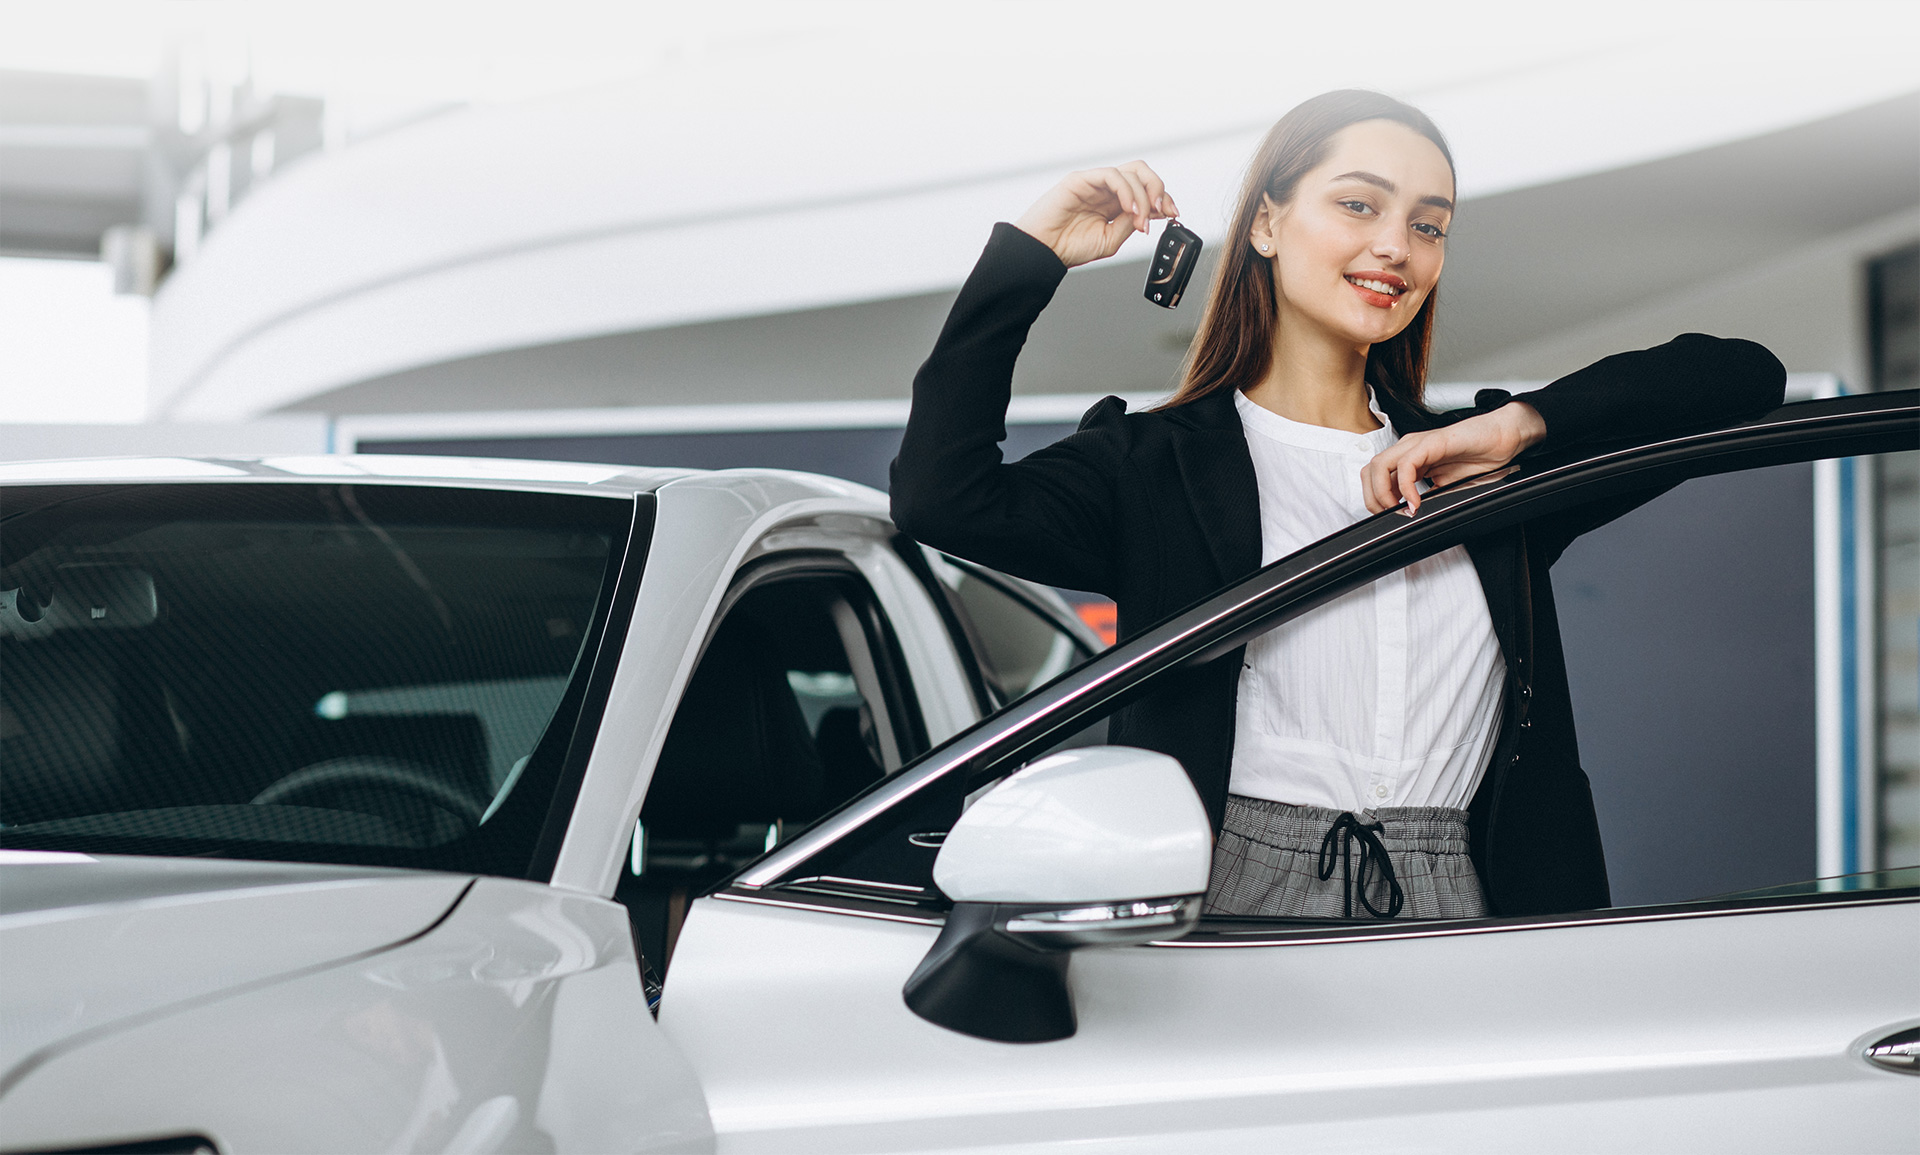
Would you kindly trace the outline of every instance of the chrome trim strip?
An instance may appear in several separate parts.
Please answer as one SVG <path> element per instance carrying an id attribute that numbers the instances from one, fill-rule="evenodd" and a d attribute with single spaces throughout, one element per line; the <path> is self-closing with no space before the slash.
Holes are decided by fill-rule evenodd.
<path id="1" fill-rule="evenodd" d="M 918 925 L 944 926 L 945 918 L 938 916 L 913 915 L 884 911 L 866 910 L 853 907 L 801 901 L 763 894 L 743 894 L 725 889 L 704 897 L 720 900 L 896 922 Z"/>
<path id="2" fill-rule="evenodd" d="M 816 875 L 789 880 L 785 885 L 791 887 L 815 883 L 838 884 L 861 889 L 895 891 L 903 894 L 922 895 L 926 893 L 925 888 L 916 885 L 857 879 L 831 875 Z"/>
<path id="3" fill-rule="evenodd" d="M 1347 927 L 1275 932 L 1251 932 L 1245 939 L 1193 941 L 1189 939 L 1154 941 L 1142 945 L 1154 947 L 1207 950 L 1252 947 L 1310 946 L 1409 938 L 1428 938 L 1581 927 L 1691 920 L 1705 918 L 1920 903 L 1920 897 L 1905 895 L 1844 901 L 1820 901 L 1787 905 L 1730 907 L 1695 911 L 1667 911 L 1553 920 L 1502 920 L 1493 923 L 1476 921 L 1468 925 L 1381 930 Z M 1195 934 L 1227 934 L 1200 928 Z"/>
<path id="4" fill-rule="evenodd" d="M 1616 467 L 1641 463 L 1625 473 L 1661 467 L 1676 450 L 1699 449 L 1704 457 L 1746 451 L 1779 438 L 1785 445 L 1826 430 L 1835 438 L 1873 435 L 1873 425 L 1920 416 L 1920 398 L 1912 390 L 1796 403 L 1778 410 L 1815 410 L 1646 444 L 1552 466 L 1543 471 L 1481 485 L 1462 484 L 1428 495 L 1419 518 L 1409 519 L 1387 512 L 1352 526 L 1267 568 L 1117 648 L 1103 652 L 1063 678 L 960 736 L 937 758 L 899 772 L 871 793 L 855 800 L 735 877 L 732 886 L 749 889 L 768 886 L 856 829 L 940 779 L 982 757 L 1042 715 L 1059 712 L 1070 726 L 1074 702 L 1095 697 L 1109 684 L 1147 666 L 1191 660 L 1204 654 L 1209 642 L 1180 653 L 1195 637 L 1224 633 L 1281 589 L 1334 569 L 1390 538 L 1435 536 L 1506 511 L 1492 498 L 1515 491 L 1544 498 L 1591 473 L 1611 474 Z"/>
<path id="5" fill-rule="evenodd" d="M 1157 940 L 1139 944 L 1147 947 L 1207 950 L 1326 945 L 1414 938 L 1430 938 L 1692 920 L 1709 918 L 1920 903 L 1920 894 L 1906 893 L 1876 896 L 1869 892 L 1836 892 L 1832 899 L 1815 896 L 1813 901 L 1694 910 L 1657 909 L 1638 913 L 1630 911 L 1541 919 L 1461 920 L 1452 924 L 1414 923 L 1378 928 L 1347 924 L 1266 932 L 1252 930 L 1243 937 Z M 704 897 L 729 901 L 920 925 L 943 926 L 945 915 L 914 915 L 826 901 L 805 901 L 767 893 L 746 894 L 730 888 Z M 1191 933 L 1198 935 L 1232 935 L 1230 931 L 1210 930 L 1202 926 Z M 1861 896 L 1849 899 L 1842 896 L 1847 893 Z"/>

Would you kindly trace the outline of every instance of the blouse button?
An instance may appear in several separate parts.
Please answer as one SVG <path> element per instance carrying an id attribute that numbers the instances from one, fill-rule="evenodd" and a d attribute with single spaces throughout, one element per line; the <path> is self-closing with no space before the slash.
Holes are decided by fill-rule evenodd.
<path id="1" fill-rule="evenodd" d="M 1376 797 L 1384 799 L 1388 796 L 1389 790 L 1385 785 L 1377 785 L 1374 791 Z"/>

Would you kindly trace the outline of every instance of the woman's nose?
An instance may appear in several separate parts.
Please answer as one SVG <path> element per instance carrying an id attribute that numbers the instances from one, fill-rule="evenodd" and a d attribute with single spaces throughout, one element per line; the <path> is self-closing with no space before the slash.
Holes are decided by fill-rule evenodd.
<path id="1" fill-rule="evenodd" d="M 1383 236 L 1376 239 L 1373 249 L 1375 255 L 1390 265 L 1404 262 L 1410 255 L 1411 250 L 1410 243 L 1404 238 Z"/>

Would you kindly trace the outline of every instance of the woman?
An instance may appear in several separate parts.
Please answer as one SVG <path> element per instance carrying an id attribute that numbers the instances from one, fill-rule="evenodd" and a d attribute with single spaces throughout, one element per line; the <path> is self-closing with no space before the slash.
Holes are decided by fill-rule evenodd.
<path id="1" fill-rule="evenodd" d="M 1376 93 L 1341 90 L 1306 101 L 1274 125 L 1255 156 L 1221 252 L 1210 299 L 1176 394 L 1160 408 L 1130 415 L 1114 396 L 1090 409 L 1076 433 L 1012 465 L 999 457 L 1013 366 L 1026 334 L 1069 267 L 1112 255 L 1128 235 L 1179 209 L 1144 162 L 1068 175 L 1013 225 L 999 224 L 914 384 L 912 414 L 891 478 L 895 523 L 927 544 L 1033 580 L 1112 596 L 1123 636 L 1367 514 L 1420 503 L 1420 489 L 1499 468 L 1523 452 L 1638 441 L 1760 414 L 1783 400 L 1784 369 L 1764 347 L 1689 333 L 1654 349 L 1611 356 L 1524 398 L 1483 390 L 1473 410 L 1435 415 L 1421 404 L 1433 310 L 1455 198 L 1452 160 L 1439 130 L 1418 110 Z M 1300 617 L 1227 658 L 1164 678 L 1157 693 L 1114 716 L 1109 740 L 1167 752 L 1185 765 L 1219 832 L 1207 908 L 1214 913 L 1304 916 L 1455 917 L 1532 914 L 1608 905 L 1607 880 L 1591 796 L 1578 756 L 1547 568 L 1576 536 L 1652 496 L 1540 518 L 1431 558 Z"/>

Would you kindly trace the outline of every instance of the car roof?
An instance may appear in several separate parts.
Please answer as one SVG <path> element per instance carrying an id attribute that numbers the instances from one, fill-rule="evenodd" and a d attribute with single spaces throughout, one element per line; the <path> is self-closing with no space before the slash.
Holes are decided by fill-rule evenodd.
<path id="1" fill-rule="evenodd" d="M 886 496 L 878 491 L 843 479 L 795 471 L 757 468 L 710 470 L 518 459 L 386 454 L 339 454 L 242 457 L 110 457 L 0 463 L 0 485 L 232 482 L 320 482 L 421 484 L 457 488 L 509 489 L 625 497 L 656 492 L 677 484 L 758 493 L 776 479 L 785 495 L 845 499 L 850 506 L 885 512 Z"/>

